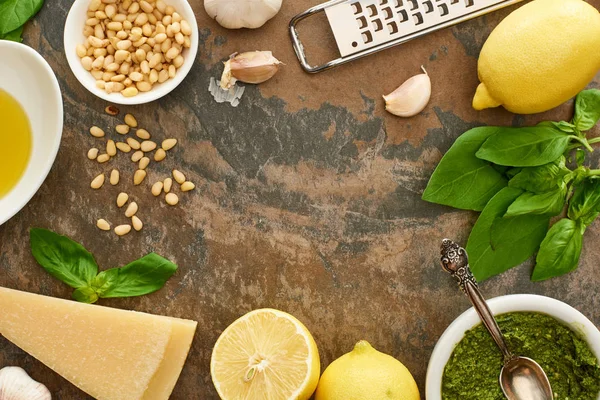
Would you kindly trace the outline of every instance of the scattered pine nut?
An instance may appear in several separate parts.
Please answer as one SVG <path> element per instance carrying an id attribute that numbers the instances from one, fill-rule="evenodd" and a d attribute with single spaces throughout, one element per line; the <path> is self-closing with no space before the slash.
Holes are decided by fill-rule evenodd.
<path id="1" fill-rule="evenodd" d="M 89 148 L 87 155 L 88 159 L 93 160 L 94 160 L 97 158 L 99 150 L 96 148 L 91 148 L 90 150 Z"/>
<path id="2" fill-rule="evenodd" d="M 114 141 L 112 140 L 108 140 L 106 146 L 106 153 L 111 157 L 116 155 L 116 146 Z"/>
<path id="3" fill-rule="evenodd" d="M 125 216 L 129 218 L 133 216 L 137 213 L 138 209 L 138 206 L 136 202 L 134 201 L 128 205 L 128 206 L 125 212 Z"/>
<path id="4" fill-rule="evenodd" d="M 141 147 L 140 142 L 133 138 L 128 137 L 126 140 L 127 143 L 131 148 L 135 150 L 139 150 Z"/>
<path id="5" fill-rule="evenodd" d="M 114 116 L 118 115 L 119 111 L 120 110 L 116 107 L 112 105 L 105 107 L 105 112 L 110 115 Z"/>
<path id="6" fill-rule="evenodd" d="M 147 174 L 145 170 L 144 170 L 139 169 L 135 171 L 133 181 L 134 181 L 134 185 L 140 185 L 145 178 Z"/>
<path id="7" fill-rule="evenodd" d="M 120 208 L 126 203 L 129 197 L 127 193 L 121 192 L 117 197 L 116 203 L 117 201 L 117 206 Z"/>
<path id="8" fill-rule="evenodd" d="M 98 219 L 96 224 L 98 228 L 104 231 L 109 231 L 110 229 L 110 224 L 104 219 Z"/>
<path id="9" fill-rule="evenodd" d="M 102 154 L 98 156 L 97 157 L 96 159 L 98 163 L 104 163 L 110 160 L 110 156 L 107 154 Z"/>
<path id="10" fill-rule="evenodd" d="M 111 172 L 110 178 L 109 180 L 111 185 L 117 185 L 119 182 L 120 175 L 118 170 L 117 169 L 113 169 Z"/>
<path id="11" fill-rule="evenodd" d="M 170 178 L 166 178 L 163 182 L 163 189 L 165 193 L 169 193 L 171 189 L 172 185 L 172 179 Z"/>
<path id="12" fill-rule="evenodd" d="M 144 153 L 140 150 L 133 152 L 131 159 L 133 162 L 137 162 L 142 158 L 144 157 Z"/>
<path id="13" fill-rule="evenodd" d="M 125 225 L 120 225 L 116 227 L 115 227 L 114 231 L 118 236 L 122 236 L 128 234 L 131 230 L 131 225 L 127 224 L 123 224 Z"/>
<path id="14" fill-rule="evenodd" d="M 150 159 L 147 157 L 142 157 L 139 162 L 138 168 L 141 170 L 147 169 L 146 168 L 149 164 L 150 163 Z"/>
<path id="15" fill-rule="evenodd" d="M 167 151 L 173 148 L 177 143 L 177 139 L 174 138 L 164 139 L 161 146 L 163 150 Z"/>
<path id="16" fill-rule="evenodd" d="M 129 125 L 125 124 L 120 124 L 115 127 L 116 132 L 122 135 L 124 135 L 128 133 L 130 129 Z"/>
<path id="17" fill-rule="evenodd" d="M 173 177 L 177 183 L 182 184 L 186 181 L 185 175 L 181 172 L 180 171 L 175 169 L 172 172 Z"/>
<path id="18" fill-rule="evenodd" d="M 124 118 L 124 122 L 129 126 L 133 128 L 136 128 L 138 125 L 136 118 L 131 114 L 126 114 Z"/>
<path id="19" fill-rule="evenodd" d="M 156 197 L 160 195 L 162 191 L 163 187 L 163 183 L 162 181 L 158 181 L 154 183 L 151 190 L 152 194 Z"/>
<path id="20" fill-rule="evenodd" d="M 160 148 L 158 148 L 155 153 L 154 156 L 154 160 L 158 162 L 159 162 L 165 159 L 166 155 L 166 153 L 164 149 Z"/>
<path id="21" fill-rule="evenodd" d="M 149 152 L 155 149 L 156 149 L 157 145 L 155 142 L 148 140 L 146 140 L 141 143 L 141 150 L 144 152 Z"/>
<path id="22" fill-rule="evenodd" d="M 105 175 L 104 174 L 100 174 L 93 179 L 90 185 L 91 188 L 94 189 L 98 189 L 102 187 L 104 183 L 105 177 Z"/>
<path id="23" fill-rule="evenodd" d="M 143 227 L 143 223 L 142 222 L 136 215 L 132 216 L 132 223 L 133 227 L 136 231 L 140 231 Z"/>
<path id="24" fill-rule="evenodd" d="M 185 181 L 180 187 L 182 192 L 185 192 L 193 190 L 195 188 L 195 184 L 189 181 Z"/>
<path id="25" fill-rule="evenodd" d="M 116 144 L 117 150 L 118 148 L 121 152 L 128 153 L 131 151 L 131 147 L 126 143 L 122 142 L 117 142 Z"/>
<path id="26" fill-rule="evenodd" d="M 166 203 L 172 206 L 178 204 L 179 200 L 178 196 L 174 193 L 167 193 L 165 197 L 165 199 Z"/>
<path id="27" fill-rule="evenodd" d="M 136 132 L 136 136 L 143 140 L 147 140 L 150 139 L 151 136 L 147 130 L 143 129 L 137 129 Z"/>
<path id="28" fill-rule="evenodd" d="M 105 135 L 104 131 L 100 128 L 96 126 L 92 126 L 90 129 L 90 134 L 95 137 L 98 138 L 104 137 Z"/>

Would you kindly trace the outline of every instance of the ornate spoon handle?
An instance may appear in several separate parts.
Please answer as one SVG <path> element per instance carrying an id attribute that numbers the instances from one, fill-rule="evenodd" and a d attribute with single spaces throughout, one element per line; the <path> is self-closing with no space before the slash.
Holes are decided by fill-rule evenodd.
<path id="1" fill-rule="evenodd" d="M 458 285 L 470 300 L 479 316 L 503 355 L 505 363 L 513 359 L 514 355 L 509 350 L 502 333 L 493 315 L 479 289 L 476 281 L 470 269 L 468 262 L 468 256 L 464 248 L 449 239 L 442 240 L 441 261 L 443 269 L 454 277 L 458 281 Z"/>

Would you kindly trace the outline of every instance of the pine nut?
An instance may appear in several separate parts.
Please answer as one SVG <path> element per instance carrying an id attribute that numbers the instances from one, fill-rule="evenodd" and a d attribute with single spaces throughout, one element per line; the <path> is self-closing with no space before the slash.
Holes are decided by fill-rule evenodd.
<path id="1" fill-rule="evenodd" d="M 141 150 L 144 152 L 149 152 L 155 149 L 157 146 L 155 142 L 147 140 L 146 140 L 141 143 Z"/>
<path id="2" fill-rule="evenodd" d="M 90 150 L 89 148 L 87 155 L 88 159 L 93 160 L 94 160 L 97 158 L 99 150 L 96 148 L 91 148 Z"/>
<path id="3" fill-rule="evenodd" d="M 94 189 L 98 189 L 102 187 L 104 183 L 105 177 L 105 175 L 104 174 L 100 174 L 93 179 L 90 185 L 91 188 Z"/>
<path id="4" fill-rule="evenodd" d="M 143 223 L 142 222 L 138 217 L 134 215 L 132 218 L 132 223 L 133 227 L 136 231 L 140 231 L 143 227 Z"/>
<path id="5" fill-rule="evenodd" d="M 127 138 L 126 141 L 129 146 L 133 149 L 135 150 L 139 150 L 141 146 L 140 143 L 140 142 L 133 138 Z"/>
<path id="6" fill-rule="evenodd" d="M 165 199 L 166 203 L 172 206 L 178 204 L 179 200 L 178 196 L 174 193 L 167 193 L 165 197 Z"/>
<path id="7" fill-rule="evenodd" d="M 110 229 L 110 225 L 106 220 L 102 219 L 98 219 L 96 224 L 98 228 L 104 231 L 109 231 Z"/>
<path id="8" fill-rule="evenodd" d="M 146 140 L 150 139 L 151 136 L 147 130 L 143 129 L 138 129 L 136 132 L 136 136 L 140 138 L 141 139 Z"/>
<path id="9" fill-rule="evenodd" d="M 127 224 L 123 224 L 116 227 L 115 227 L 114 231 L 118 236 L 122 236 L 128 234 L 131 230 L 131 225 Z"/>
<path id="10" fill-rule="evenodd" d="M 121 208 L 127 201 L 129 197 L 127 193 L 121 192 L 117 197 L 117 198 L 116 202 L 118 207 Z"/>
<path id="11" fill-rule="evenodd" d="M 133 128 L 136 128 L 138 125 L 136 118 L 131 114 L 126 114 L 124 118 L 125 123 L 129 126 Z"/>
<path id="12" fill-rule="evenodd" d="M 154 156 L 154 160 L 158 162 L 159 162 L 165 159 L 166 155 L 166 151 L 161 148 L 158 148 L 155 153 Z"/>
<path id="13" fill-rule="evenodd" d="M 162 191 L 163 187 L 163 183 L 162 181 L 158 181 L 154 183 L 151 189 L 152 194 L 156 197 L 160 195 Z"/>
<path id="14" fill-rule="evenodd" d="M 138 89 L 135 87 L 131 86 L 121 91 L 121 94 L 125 97 L 132 97 L 137 95 L 138 93 Z"/>
<path id="15" fill-rule="evenodd" d="M 96 126 L 92 126 L 90 129 L 90 134 L 95 137 L 98 138 L 104 137 L 105 134 L 104 131 L 100 128 Z"/>
<path id="16" fill-rule="evenodd" d="M 137 169 L 139 170 L 135 170 L 133 182 L 134 180 L 134 185 L 140 185 L 145 178 L 147 174 L 145 170 Z"/>
<path id="17" fill-rule="evenodd" d="M 140 149 L 132 154 L 131 160 L 134 162 L 138 162 L 140 160 L 144 157 L 144 154 Z"/>
<path id="18" fill-rule="evenodd" d="M 86 69 L 87 71 L 91 71 L 93 62 L 92 58 L 88 56 L 86 56 L 81 59 L 81 63 L 85 70 Z"/>
<path id="19" fill-rule="evenodd" d="M 111 105 L 112 106 L 108 106 L 105 108 L 105 112 L 110 115 L 114 116 L 118 115 L 119 111 L 120 110 L 116 107 Z"/>
<path id="20" fill-rule="evenodd" d="M 119 182 L 120 175 L 118 170 L 117 169 L 113 169 L 111 172 L 110 179 L 109 178 L 110 184 L 114 186 L 118 184 Z"/>
<path id="21" fill-rule="evenodd" d="M 139 162 L 139 166 L 137 167 L 141 170 L 144 170 L 149 165 L 150 161 L 151 160 L 147 157 L 142 157 Z"/>
<path id="22" fill-rule="evenodd" d="M 138 210 L 138 206 L 136 202 L 134 201 L 128 205 L 128 206 L 125 212 L 125 216 L 129 218 L 135 215 Z"/>
<path id="23" fill-rule="evenodd" d="M 180 23 L 181 27 L 181 33 L 185 34 L 183 35 L 191 36 L 192 32 L 192 30 L 189 24 L 186 20 L 182 20 Z"/>
<path id="24" fill-rule="evenodd" d="M 136 88 L 137 88 L 139 92 L 147 92 L 151 90 L 152 88 L 152 84 L 148 82 L 144 81 L 140 81 L 136 83 Z"/>
<path id="25" fill-rule="evenodd" d="M 124 124 L 120 124 L 115 127 L 116 132 L 122 135 L 124 135 L 128 133 L 130 128 L 129 125 Z"/>
<path id="26" fill-rule="evenodd" d="M 114 141 L 112 140 L 108 140 L 106 146 L 106 153 L 111 157 L 116 155 L 116 146 Z"/>
<path id="27" fill-rule="evenodd" d="M 131 147 L 126 143 L 122 142 L 117 142 L 116 144 L 117 150 L 118 148 L 121 152 L 128 153 L 131 151 Z"/>
<path id="28" fill-rule="evenodd" d="M 104 163 L 110 160 L 110 156 L 107 154 L 100 154 L 96 159 L 97 162 L 100 163 Z"/>
<path id="29" fill-rule="evenodd" d="M 169 193 L 171 191 L 172 183 L 173 182 L 171 178 L 166 178 L 163 182 L 163 189 L 165 193 Z"/>
<path id="30" fill-rule="evenodd" d="M 76 48 L 76 52 L 77 56 L 81 58 L 85 57 L 87 53 L 87 49 L 82 44 L 78 44 Z"/>
<path id="31" fill-rule="evenodd" d="M 177 139 L 174 138 L 164 139 L 161 146 L 163 150 L 167 151 L 173 148 L 177 143 Z"/>
<path id="32" fill-rule="evenodd" d="M 179 55 L 173 60 L 173 65 L 177 68 L 179 68 L 183 65 L 184 61 L 184 60 L 183 56 Z"/>
<path id="33" fill-rule="evenodd" d="M 173 177 L 177 183 L 182 184 L 186 181 L 185 175 L 181 172 L 180 171 L 175 169 L 172 172 Z"/>
<path id="34" fill-rule="evenodd" d="M 195 188 L 195 184 L 189 181 L 185 181 L 180 187 L 182 192 L 185 192 L 193 190 Z"/>

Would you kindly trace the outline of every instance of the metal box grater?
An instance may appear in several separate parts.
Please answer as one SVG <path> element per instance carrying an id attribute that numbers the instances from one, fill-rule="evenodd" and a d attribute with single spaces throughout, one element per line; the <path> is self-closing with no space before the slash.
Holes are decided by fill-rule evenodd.
<path id="1" fill-rule="evenodd" d="M 388 48 L 426 34 L 464 21 L 516 3 L 523 0 L 332 0 L 326 3 L 313 7 L 293 18 L 290 23 L 289 28 L 295 52 L 304 70 L 311 73 L 319 72 Z M 299 21 L 316 13 L 325 12 L 339 50 L 341 57 L 318 66 L 309 66 L 302 44 L 299 39 L 296 26 Z"/>

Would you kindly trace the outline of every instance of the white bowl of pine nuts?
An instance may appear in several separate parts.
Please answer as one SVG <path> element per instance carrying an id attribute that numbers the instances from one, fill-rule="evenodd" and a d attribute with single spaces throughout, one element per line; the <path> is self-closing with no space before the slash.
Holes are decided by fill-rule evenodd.
<path id="1" fill-rule="evenodd" d="M 64 34 L 64 47 L 69 65 L 75 76 L 84 87 L 97 96 L 109 102 L 128 105 L 141 104 L 153 101 L 167 94 L 180 84 L 193 66 L 198 46 L 198 30 L 194 13 L 187 0 L 75 0 L 66 19 Z"/>

